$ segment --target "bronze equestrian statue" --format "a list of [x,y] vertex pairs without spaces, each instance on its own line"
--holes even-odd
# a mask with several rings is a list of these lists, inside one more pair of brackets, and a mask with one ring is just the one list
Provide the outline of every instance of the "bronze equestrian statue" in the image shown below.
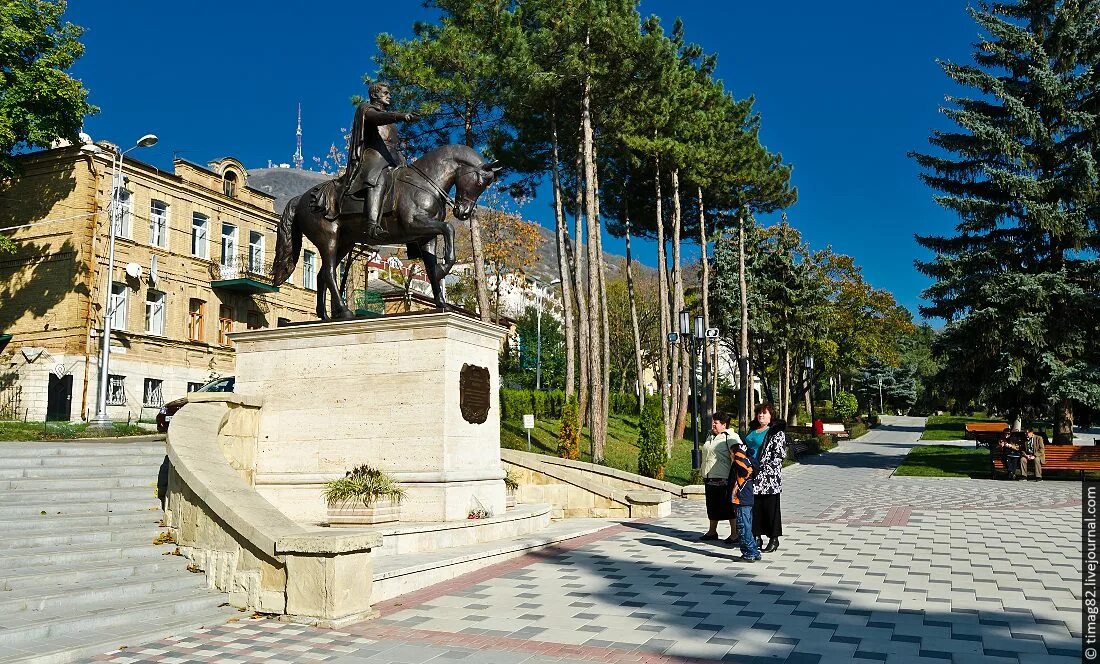
[[[277,286],[289,279],[301,251],[303,234],[318,248],[322,264],[317,279],[317,316],[324,321],[330,319],[325,295],[332,294],[332,319],[341,320],[355,317],[341,297],[336,278],[336,267],[356,244],[405,244],[409,259],[422,259],[438,309],[448,308],[440,285],[455,263],[454,228],[445,221],[448,205],[457,219],[465,221],[474,213],[479,195],[494,182],[501,168],[496,162],[488,163],[474,150],[464,145],[446,145],[433,150],[406,166],[393,122],[415,119],[415,114],[387,112],[390,90],[383,84],[371,85],[371,100],[357,108],[347,169],[342,177],[322,183],[289,201],[279,221],[272,283]],[[432,250],[432,244],[439,235],[445,240],[442,265]],[[448,194],[453,186],[456,192],[453,201]]]

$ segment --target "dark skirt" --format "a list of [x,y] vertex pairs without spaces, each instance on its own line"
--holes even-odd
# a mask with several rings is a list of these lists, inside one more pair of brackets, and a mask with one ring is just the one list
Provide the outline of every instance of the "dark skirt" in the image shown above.
[[733,509],[730,500],[729,488],[728,483],[714,484],[708,481],[705,485],[705,498],[707,515],[709,520],[716,521],[730,520],[734,518]]
[[753,531],[754,537],[766,536],[772,538],[782,536],[782,526],[780,502],[780,494],[758,494],[754,496],[753,517]]

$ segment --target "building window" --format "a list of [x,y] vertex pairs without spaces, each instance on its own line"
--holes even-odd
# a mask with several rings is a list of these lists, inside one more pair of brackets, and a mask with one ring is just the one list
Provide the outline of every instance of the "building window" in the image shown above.
[[316,254],[306,249],[303,254],[303,279],[302,283],[303,287],[316,290],[317,286],[316,279]]
[[219,313],[219,332],[218,343],[222,345],[230,345],[231,343],[228,334],[233,332],[233,308],[227,305],[221,305]]
[[116,237],[132,239],[132,211],[133,205],[132,192],[123,189],[119,193],[119,217],[116,223],[115,230]]
[[202,214],[196,212],[193,214],[192,231],[192,255],[204,259],[208,258],[209,230],[209,221],[208,217]]
[[238,231],[237,226],[223,222],[221,234],[221,265],[228,267],[235,267],[238,242]]
[[128,297],[129,289],[126,284],[114,282],[111,287],[111,294],[109,312],[106,314],[112,317],[111,325],[112,329],[121,330],[126,330],[126,324],[128,309]]
[[166,294],[158,291],[148,290],[145,305],[145,331],[149,334],[163,336],[165,332],[165,308]]
[[125,377],[117,375],[108,375],[108,379],[106,405],[113,405],[117,406],[126,404],[125,387]]
[[226,196],[231,197],[235,197],[238,180],[237,174],[233,171],[225,171],[223,178],[223,189]]
[[200,382],[187,382],[187,387],[186,389],[187,393],[195,392],[196,391],[203,387],[204,383]]
[[258,274],[265,274],[264,264],[265,252],[265,243],[263,234],[255,231],[251,231],[249,241],[249,271]]
[[247,330],[254,330],[261,329],[264,327],[262,314],[258,311],[250,310],[247,315]]
[[162,388],[163,381],[160,379],[146,378],[144,382],[144,390],[143,405],[146,407],[159,407],[163,405]]
[[191,341],[196,341],[200,342],[204,341],[205,301],[193,297],[189,302],[188,327],[188,339]]
[[155,199],[151,201],[150,208],[149,226],[150,230],[150,244],[154,246],[165,248],[168,244],[168,204]]

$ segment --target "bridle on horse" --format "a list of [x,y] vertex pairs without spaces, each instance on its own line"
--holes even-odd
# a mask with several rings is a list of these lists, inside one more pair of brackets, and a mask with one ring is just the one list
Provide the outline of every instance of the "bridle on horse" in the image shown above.
[[[423,180],[429,184],[434,192],[443,198],[446,203],[450,205],[457,217],[459,212],[458,203],[447,194],[436,182],[413,163],[410,163],[405,166],[419,175]],[[474,166],[465,171],[461,171],[455,176],[456,180],[470,170],[477,170]]]

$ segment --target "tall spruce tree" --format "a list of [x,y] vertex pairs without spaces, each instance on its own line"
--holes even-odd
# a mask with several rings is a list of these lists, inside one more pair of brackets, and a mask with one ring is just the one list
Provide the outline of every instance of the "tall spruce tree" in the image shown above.
[[1071,434],[1073,403],[1100,405],[1100,353],[1095,332],[1100,323],[1100,190],[1097,186],[1100,156],[1100,0],[1017,0],[999,3],[983,2],[968,11],[983,31],[971,64],[942,63],[950,79],[975,91],[971,98],[951,98],[943,113],[959,126],[959,131],[935,131],[929,140],[938,152],[912,155],[925,170],[922,179],[940,194],[935,199],[960,217],[954,236],[917,236],[918,243],[936,254],[933,260],[916,262],[919,269],[936,281],[924,294],[932,302],[922,313],[949,321],[936,343],[956,386],[978,386],[976,397],[1009,415],[1052,406],[1062,442]]

